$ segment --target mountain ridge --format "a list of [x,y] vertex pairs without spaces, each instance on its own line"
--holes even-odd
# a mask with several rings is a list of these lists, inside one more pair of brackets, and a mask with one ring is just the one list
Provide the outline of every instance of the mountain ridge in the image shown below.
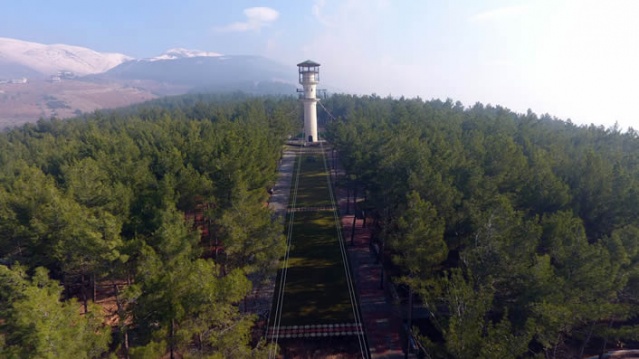
[[249,55],[221,55],[219,56],[206,56],[186,57],[167,60],[144,61],[128,61],[110,69],[104,73],[96,74],[96,77],[125,79],[150,80],[200,87],[212,83],[225,84],[250,81],[259,82],[266,81],[293,82],[295,78],[295,72],[289,74],[285,66],[261,56]]
[[138,61],[154,61],[171,60],[183,58],[200,57],[218,57],[224,55],[214,52],[212,52],[197,50],[181,48],[174,48],[167,50],[162,54],[151,58],[145,58]]
[[86,48],[62,44],[48,45],[0,37],[0,127],[32,122],[44,117],[67,118],[98,109],[120,107],[168,95],[177,95],[192,92],[243,92],[253,94],[296,94],[297,70],[292,66],[286,66],[265,57],[253,55],[225,55],[215,52],[177,48],[170,49],[155,57],[138,59],[119,53],[102,53]]
[[[289,83],[294,84],[296,79],[293,71],[285,66],[265,57],[256,55],[224,55],[216,52],[179,48],[172,48],[155,57],[137,59],[121,53],[102,53],[88,48],[62,44],[49,45],[15,39],[0,37],[0,79],[36,76],[47,78],[59,76],[63,73],[70,73],[74,77],[86,76],[87,79],[105,78],[112,79],[117,78],[183,83],[185,78],[190,78],[190,84],[200,88],[205,81],[240,82],[253,81],[257,82],[270,81]],[[198,73],[196,77],[193,72],[199,70],[211,71],[216,75],[212,77],[210,72]]]
[[8,38],[0,37],[0,68],[12,65],[27,68],[44,76],[50,76],[62,71],[68,71],[80,76],[84,75],[104,72],[122,63],[134,59],[126,55],[118,53],[103,53],[84,47],[62,44],[54,44],[50,45]]

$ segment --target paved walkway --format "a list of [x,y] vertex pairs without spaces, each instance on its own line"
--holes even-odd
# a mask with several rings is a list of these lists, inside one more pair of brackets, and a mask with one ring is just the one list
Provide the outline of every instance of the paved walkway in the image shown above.
[[286,213],[288,205],[291,185],[293,174],[296,154],[292,151],[285,151],[279,164],[278,169],[278,177],[269,201],[269,206],[283,222],[285,219]]
[[[353,207],[351,202],[351,214],[346,214],[347,199],[345,190],[337,188],[336,194],[340,210],[343,235],[348,252],[351,266],[359,299],[361,312],[372,358],[377,359],[389,359],[404,358],[402,339],[400,335],[403,325],[400,306],[387,297],[385,290],[381,288],[382,267],[377,261],[376,255],[370,245],[371,231],[370,227],[363,227],[363,219],[356,220],[356,226],[351,246],[351,238],[353,223]],[[337,173],[338,177],[345,174],[340,165],[336,160]]]

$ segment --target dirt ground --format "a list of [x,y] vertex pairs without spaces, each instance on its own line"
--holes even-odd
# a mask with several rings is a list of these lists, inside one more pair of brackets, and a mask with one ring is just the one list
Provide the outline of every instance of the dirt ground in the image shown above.
[[0,127],[10,127],[35,122],[42,118],[47,119],[53,117],[62,119],[76,116],[81,113],[89,113],[99,109],[123,107],[132,104],[149,100],[157,97],[152,90],[133,84],[101,83],[77,80],[66,80],[54,83],[44,80],[34,80],[24,84],[0,84]]

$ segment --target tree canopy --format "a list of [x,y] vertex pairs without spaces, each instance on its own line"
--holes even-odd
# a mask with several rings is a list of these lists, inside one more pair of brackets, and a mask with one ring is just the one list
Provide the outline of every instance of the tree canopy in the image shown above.
[[637,340],[637,307],[637,269],[637,251],[639,220],[639,134],[634,130],[575,125],[546,115],[518,114],[502,107],[478,104],[468,107],[450,101],[335,95],[323,102],[337,120],[326,119],[327,138],[334,144],[349,175],[358,177],[349,185],[359,186],[382,227],[379,238],[386,242],[401,281],[408,275],[430,315],[426,322],[417,322],[425,334],[422,341],[438,357],[470,358],[479,357],[578,357],[586,351],[596,352],[608,342]]
[[158,357],[165,353],[196,357],[259,357],[263,346],[250,335],[256,316],[239,310],[238,303],[250,293],[253,286],[273,272],[285,246],[282,224],[274,221],[266,206],[267,190],[273,185],[284,140],[298,129],[299,104],[292,98],[254,98],[237,95],[192,95],[163,99],[117,111],[98,112],[69,120],[44,120],[0,133],[0,256],[2,283],[0,322],[0,356],[22,358],[76,357],[97,358],[107,351],[111,336],[101,307],[93,304],[98,286],[113,288],[117,310],[114,328],[118,355],[130,357]]

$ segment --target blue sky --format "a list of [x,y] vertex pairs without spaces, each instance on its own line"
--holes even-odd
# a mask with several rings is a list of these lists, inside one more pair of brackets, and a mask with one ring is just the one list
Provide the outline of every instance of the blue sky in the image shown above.
[[479,102],[505,106],[517,112],[524,112],[529,108],[538,114],[546,113],[581,124],[613,125],[617,121],[622,128],[631,126],[639,130],[639,115],[637,111],[639,75],[639,1],[631,0],[485,0],[429,1],[407,0],[236,0],[232,1],[210,0],[133,0],[123,1],[29,0],[19,1],[1,0],[0,36],[44,43],[61,43],[87,47],[104,52],[119,52],[136,57],[152,57],[174,46],[229,54],[252,54],[263,55],[291,66],[291,71],[296,72],[295,64],[308,58],[322,64],[322,85],[354,93],[460,100],[467,107]]

